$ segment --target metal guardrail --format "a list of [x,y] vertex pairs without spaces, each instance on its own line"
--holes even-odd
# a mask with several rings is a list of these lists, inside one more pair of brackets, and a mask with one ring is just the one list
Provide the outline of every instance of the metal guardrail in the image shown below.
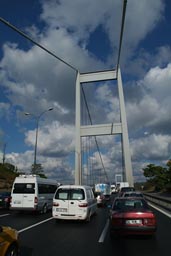
[[171,212],[171,197],[167,197],[159,196],[155,194],[149,193],[143,193],[146,200],[153,203],[162,208]]

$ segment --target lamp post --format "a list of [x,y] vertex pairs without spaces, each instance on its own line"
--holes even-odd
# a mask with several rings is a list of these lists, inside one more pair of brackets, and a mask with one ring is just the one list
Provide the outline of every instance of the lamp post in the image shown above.
[[53,109],[54,108],[50,108],[42,112],[37,116],[31,113],[27,112],[23,113],[26,115],[30,115],[34,117],[36,121],[36,136],[35,140],[34,155],[34,160],[33,167],[35,171],[36,167],[36,164],[37,150],[38,134],[39,125],[39,121],[43,114],[49,111],[52,111]]

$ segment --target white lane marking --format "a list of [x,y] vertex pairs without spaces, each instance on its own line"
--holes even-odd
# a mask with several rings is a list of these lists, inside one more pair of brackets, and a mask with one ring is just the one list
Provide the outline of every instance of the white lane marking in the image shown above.
[[159,208],[156,206],[148,202],[149,205],[157,210],[161,212],[168,217],[171,218],[171,214],[165,211],[160,208]]
[[106,236],[109,225],[109,219],[108,219],[104,228],[98,241],[99,243],[103,243]]
[[0,217],[2,217],[10,215],[11,214],[2,214],[4,215],[0,215]]
[[18,233],[21,233],[36,226],[41,225],[41,224],[46,222],[54,218],[52,217],[47,219],[43,221],[42,221],[30,226],[25,228],[18,231]]

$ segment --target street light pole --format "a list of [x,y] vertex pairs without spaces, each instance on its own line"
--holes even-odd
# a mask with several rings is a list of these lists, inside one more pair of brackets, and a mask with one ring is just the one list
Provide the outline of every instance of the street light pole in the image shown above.
[[27,115],[31,115],[35,118],[36,122],[36,135],[35,142],[34,153],[34,157],[33,168],[35,171],[36,167],[37,161],[36,162],[37,158],[36,160],[37,156],[37,149],[38,135],[39,125],[39,121],[42,115],[47,112],[50,111],[54,110],[52,109],[54,108],[50,108],[46,110],[41,113],[37,116],[31,113],[26,112],[23,114]]

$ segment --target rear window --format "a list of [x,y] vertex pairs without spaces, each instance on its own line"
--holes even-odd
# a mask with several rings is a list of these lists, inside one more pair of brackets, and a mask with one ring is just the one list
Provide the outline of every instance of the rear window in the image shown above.
[[85,199],[85,197],[84,190],[79,188],[77,189],[71,189],[59,188],[56,193],[55,195],[55,199],[64,200],[81,200]]
[[135,191],[135,188],[133,187],[122,187],[121,189],[121,193],[122,192]]
[[35,183],[15,183],[14,186],[13,193],[20,194],[24,194],[22,193],[27,194],[34,194],[35,192]]
[[133,200],[127,199],[122,200],[119,199],[115,200],[115,201],[113,205],[113,210],[124,210],[122,211],[129,210],[141,209],[143,208],[147,209],[149,208],[146,202],[144,201],[146,200],[137,199]]

